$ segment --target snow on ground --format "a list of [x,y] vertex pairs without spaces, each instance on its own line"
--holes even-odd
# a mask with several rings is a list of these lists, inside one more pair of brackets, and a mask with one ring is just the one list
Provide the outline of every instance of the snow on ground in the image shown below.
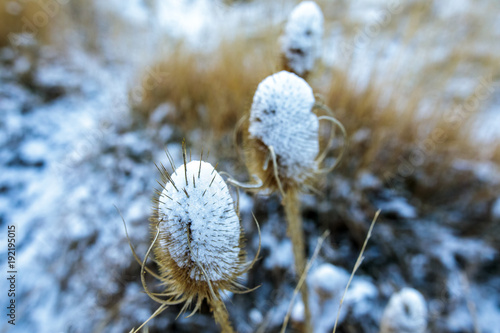
[[[28,91],[12,77],[3,79],[8,82],[3,88],[1,103],[3,112],[1,153],[3,165],[0,180],[3,191],[0,215],[4,225],[16,224],[18,230],[19,290],[20,309],[18,329],[28,331],[65,331],[71,326],[77,331],[90,331],[91,324],[82,320],[82,314],[90,316],[95,308],[96,323],[103,319],[96,308],[100,297],[95,294],[96,286],[105,286],[111,294],[118,286],[113,282],[113,274],[130,264],[130,253],[123,253],[123,229],[113,204],[119,206],[127,220],[147,219],[149,209],[149,189],[152,184],[154,171],[150,164],[137,165],[126,155],[133,155],[126,151],[145,145],[147,150],[151,144],[135,135],[127,145],[126,135],[116,133],[116,125],[111,125],[104,110],[111,110],[117,88],[124,96],[125,84],[118,88],[114,81],[121,78],[119,73],[103,71],[102,66],[89,58],[85,58],[85,68],[70,69],[77,64],[41,64],[36,80],[43,90],[46,84],[65,86],[65,82],[72,82],[70,91],[51,101],[38,101],[39,95]],[[113,155],[100,156],[101,149],[116,149]],[[147,229],[141,228],[135,234],[147,235]],[[88,163],[97,158],[100,163]],[[141,150],[138,156],[144,156]]]

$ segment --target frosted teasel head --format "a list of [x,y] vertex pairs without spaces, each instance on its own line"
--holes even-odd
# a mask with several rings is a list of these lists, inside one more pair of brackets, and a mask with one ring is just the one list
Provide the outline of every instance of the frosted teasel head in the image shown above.
[[321,54],[323,31],[323,15],[321,10],[315,2],[311,1],[303,1],[296,6],[291,13],[284,29],[284,32],[280,38],[281,50],[285,69],[292,71],[303,77],[313,70],[314,64]]
[[412,288],[405,288],[400,291],[392,295],[387,306],[386,307],[383,314],[380,327],[380,333],[422,333],[426,332],[427,322],[427,309],[425,300],[421,293]]
[[262,143],[265,147],[257,147],[257,152],[262,152],[266,155],[259,158],[250,158],[250,160],[261,161],[252,171],[267,184],[275,182],[273,173],[265,172],[271,169],[267,152],[268,147],[272,147],[276,157],[279,177],[282,183],[287,184],[291,182],[304,182],[317,170],[318,166],[315,159],[319,151],[318,131],[319,123],[317,116],[312,112],[315,100],[312,90],[305,80],[292,73],[282,71],[264,79],[259,85],[254,96],[250,114],[249,134],[251,139],[255,139]]
[[[201,161],[192,161],[175,170],[170,179],[165,185],[159,197],[158,212],[158,218],[160,234],[155,252],[156,256],[160,261],[160,266],[167,268],[170,275],[172,269],[171,264],[176,264],[175,271],[182,271],[182,277],[198,283],[229,281],[239,273],[239,267],[243,265],[244,258],[240,245],[242,233],[238,217],[236,213],[233,201],[226,184],[220,175],[209,163]],[[164,260],[168,255],[168,262]]]
[[327,117],[318,117],[313,111],[317,104],[312,89],[305,80],[294,74],[286,71],[282,71],[266,78],[259,84],[254,96],[250,113],[248,135],[249,145],[246,158],[248,166],[251,172],[262,180],[264,186],[273,190],[280,189],[282,192],[292,187],[298,188],[312,180],[321,171],[319,167],[324,158],[324,152],[320,154],[319,129],[319,121]]
[[[172,169],[171,173],[162,165],[158,166],[161,176],[160,187],[154,200],[153,214],[150,219],[153,236],[153,241],[142,263],[141,280],[147,294],[154,300],[162,304],[152,317],[163,311],[169,305],[184,303],[181,313],[185,311],[191,303],[196,302],[193,314],[198,310],[205,299],[213,309],[216,321],[225,329],[228,324],[226,311],[222,301],[222,292],[227,291],[239,294],[246,290],[237,280],[252,267],[258,256],[258,252],[252,263],[246,263],[243,232],[235,205],[225,181],[210,163],[202,161],[203,152],[200,159],[187,162],[185,146],[183,149],[184,164],[177,168],[171,156],[166,152]],[[161,281],[165,288],[164,293],[154,294],[148,290],[144,277],[145,270]],[[152,249],[161,273],[157,274],[145,266],[147,258]]]

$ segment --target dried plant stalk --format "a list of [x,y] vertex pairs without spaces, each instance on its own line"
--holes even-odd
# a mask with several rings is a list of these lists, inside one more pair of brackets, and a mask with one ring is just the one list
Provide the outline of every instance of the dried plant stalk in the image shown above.
[[[304,272],[306,260],[305,255],[305,244],[303,230],[303,223],[300,211],[300,205],[299,194],[297,190],[292,188],[286,194],[284,201],[284,207],[288,224],[288,232],[292,241],[295,264],[295,268],[297,276],[302,276]],[[310,316],[308,290],[307,283],[304,283],[300,289],[304,306],[304,318],[305,332],[312,332]]]

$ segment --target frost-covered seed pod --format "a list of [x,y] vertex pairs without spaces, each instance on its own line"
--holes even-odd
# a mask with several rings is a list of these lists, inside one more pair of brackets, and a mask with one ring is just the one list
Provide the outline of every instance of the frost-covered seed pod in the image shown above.
[[308,179],[312,177],[318,166],[315,160],[319,151],[319,143],[318,134],[319,122],[317,117],[312,111],[315,101],[312,89],[305,80],[292,73],[286,71],[282,71],[264,79],[259,85],[254,96],[250,114],[249,138],[258,146],[248,152],[252,155],[247,158],[251,172],[259,176],[268,187],[275,188],[276,182],[273,172],[272,161],[269,161],[269,147],[273,148],[277,161],[279,178],[284,187],[300,185]]
[[427,309],[425,300],[421,293],[412,288],[404,288],[400,291],[392,295],[387,306],[386,307],[383,314],[380,327],[380,333],[422,333],[426,332],[427,322]]
[[295,72],[304,78],[313,68],[316,61],[321,55],[323,31],[323,15],[321,10],[315,2],[311,1],[303,1],[294,8],[289,17],[282,36],[280,38],[281,50],[285,69]]
[[208,298],[209,302],[220,301],[220,290],[236,291],[241,287],[236,280],[249,268],[245,264],[245,253],[243,249],[243,235],[238,215],[235,210],[234,203],[226,184],[220,175],[209,163],[201,161],[192,161],[181,166],[169,175],[164,167],[162,173],[163,181],[162,190],[159,194],[158,205],[151,220],[154,234],[159,229],[159,236],[154,248],[155,257],[160,267],[162,281],[167,286],[164,295],[169,295],[172,299],[186,302],[184,309],[197,297],[195,312],[199,307],[204,298]]
[[[205,281],[206,278],[195,263],[197,260],[205,270],[211,281],[218,281],[226,279],[236,273],[236,269],[233,265],[238,262],[240,230],[239,219],[234,209],[233,202],[226,185],[222,178],[208,162],[192,161],[187,164],[188,185],[185,185],[183,166],[172,175],[172,182],[168,183],[164,189],[161,197],[163,202],[159,204],[159,209],[163,223],[160,226],[162,236],[159,241],[163,251],[168,252],[179,268],[188,270],[190,279]],[[182,190],[176,191],[173,184],[182,184]],[[188,242],[190,242],[191,250],[189,249]]]

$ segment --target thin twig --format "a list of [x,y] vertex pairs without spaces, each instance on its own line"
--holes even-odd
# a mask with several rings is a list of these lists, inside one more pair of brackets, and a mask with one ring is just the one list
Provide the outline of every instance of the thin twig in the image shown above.
[[343,302],[349,287],[355,274],[357,270],[360,266],[364,258],[363,255],[364,252],[369,239],[370,239],[373,228],[379,215],[381,211],[380,208],[376,213],[372,221],[367,235],[363,245],[352,272],[341,299],[333,331],[332,333],[335,333],[337,328],[338,323]]
[[131,331],[131,333],[138,333],[143,326],[147,324],[150,320],[154,318],[162,312],[164,311],[167,306],[166,304],[162,304],[151,316],[136,329]]
[[294,291],[282,328],[280,333],[284,333],[286,329],[291,313],[294,302],[297,295],[302,286],[306,279],[308,273],[311,267],[318,255],[323,243],[325,239],[329,236],[330,232],[326,230],[319,239],[317,245],[313,254],[300,278],[298,283]]

